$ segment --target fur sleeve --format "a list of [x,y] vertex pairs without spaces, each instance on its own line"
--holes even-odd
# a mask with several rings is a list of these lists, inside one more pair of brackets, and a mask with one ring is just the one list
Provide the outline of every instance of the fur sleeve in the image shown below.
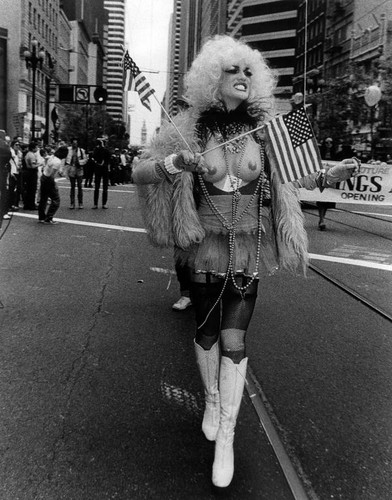
[[[169,246],[175,244],[182,248],[186,248],[193,243],[201,241],[204,236],[204,232],[197,215],[193,194],[193,175],[186,172],[173,176],[172,181],[167,177],[161,177],[155,174],[155,163],[162,160],[168,155],[188,148],[171,122],[165,122],[162,127],[160,133],[154,137],[149,146],[143,154],[137,168],[136,182],[138,186],[139,202],[149,238],[151,243],[158,246]],[[198,146],[194,139],[194,120],[189,112],[183,112],[175,117],[176,126],[194,152],[198,151]],[[144,175],[143,168],[147,169]]]

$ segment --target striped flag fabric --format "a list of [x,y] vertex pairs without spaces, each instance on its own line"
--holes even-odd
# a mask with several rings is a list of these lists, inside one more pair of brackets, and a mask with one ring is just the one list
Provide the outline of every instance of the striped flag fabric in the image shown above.
[[149,100],[149,98],[155,91],[150,85],[147,80],[138,67],[134,61],[130,56],[128,50],[124,54],[123,58],[124,80],[124,91],[129,91],[133,90],[138,92],[141,102],[145,107],[151,111],[151,106]]
[[282,183],[287,183],[306,176],[322,169],[321,155],[310,123],[304,107],[303,106],[284,115],[280,115],[266,124],[266,133],[267,137],[270,141],[273,158],[277,164]]

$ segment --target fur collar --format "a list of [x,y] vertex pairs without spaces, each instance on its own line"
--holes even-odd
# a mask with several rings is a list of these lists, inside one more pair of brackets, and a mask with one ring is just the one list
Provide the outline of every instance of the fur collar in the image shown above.
[[258,122],[258,118],[249,115],[246,104],[242,103],[234,110],[228,110],[223,102],[220,106],[214,106],[201,113],[197,121],[197,131],[200,138],[205,141],[213,134],[217,133],[221,134],[224,140],[237,133],[237,135],[244,126],[250,129],[255,128]]

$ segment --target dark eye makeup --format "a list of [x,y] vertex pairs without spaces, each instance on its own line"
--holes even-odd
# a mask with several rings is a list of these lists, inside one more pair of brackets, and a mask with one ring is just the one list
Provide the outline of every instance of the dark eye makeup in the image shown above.
[[[227,73],[230,74],[238,74],[240,70],[239,66],[232,66],[224,71]],[[249,78],[252,76],[252,73],[250,69],[249,68],[245,68],[244,73],[245,76]]]

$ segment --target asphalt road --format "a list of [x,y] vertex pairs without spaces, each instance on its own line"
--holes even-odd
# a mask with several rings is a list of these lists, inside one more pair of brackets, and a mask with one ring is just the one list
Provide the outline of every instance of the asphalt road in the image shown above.
[[[151,248],[144,233],[131,228],[143,228],[133,185],[118,186],[109,192],[109,210],[92,210],[92,190],[85,190],[85,210],[68,210],[68,185],[61,181],[62,206],[58,214],[59,226],[43,226],[36,223],[36,213],[15,214],[0,241],[0,499],[4,500],[180,499],[202,499],[215,498],[289,500],[293,497],[249,397],[245,395],[236,432],[236,473],[231,487],[223,493],[212,489],[210,479],[214,447],[203,438],[200,429],[202,410],[202,390],[195,365],[192,344],[194,329],[192,310],[175,314],[170,306],[179,296],[173,269],[172,251]],[[310,271],[307,279],[279,276],[262,281],[257,307],[248,336],[248,351],[251,367],[262,388],[270,415],[282,440],[303,481],[310,499],[389,500],[392,489],[391,403],[392,347],[390,323]],[[332,256],[341,247],[381,248],[387,257],[390,246],[372,234],[362,235],[336,222],[324,233],[316,232],[317,221],[311,213],[307,217],[312,253]],[[321,265],[358,289],[388,308],[391,286],[390,272],[326,262]]]

